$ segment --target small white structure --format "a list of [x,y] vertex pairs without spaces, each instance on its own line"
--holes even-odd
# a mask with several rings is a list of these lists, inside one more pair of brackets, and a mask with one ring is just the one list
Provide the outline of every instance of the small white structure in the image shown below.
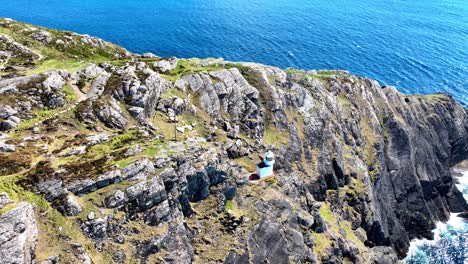
[[268,150],[265,154],[264,160],[256,165],[256,173],[259,177],[260,179],[268,177],[274,175],[273,166],[275,162],[274,156],[275,157],[273,152],[269,151]]

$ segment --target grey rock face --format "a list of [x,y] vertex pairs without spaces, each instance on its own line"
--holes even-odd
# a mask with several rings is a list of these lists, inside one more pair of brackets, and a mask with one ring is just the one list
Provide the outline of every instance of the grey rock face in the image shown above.
[[[153,72],[149,72],[149,75],[143,81],[138,78],[137,73],[138,70],[133,66],[128,67],[122,68],[117,70],[112,78],[120,80],[115,84],[117,89],[112,90],[112,94],[114,98],[120,101],[124,101],[129,105],[135,107],[139,107],[143,109],[143,112],[137,111],[134,113],[137,120],[146,120],[152,117],[155,111],[160,95],[165,92],[170,83],[165,80],[157,73]],[[149,125],[149,121],[148,121],[142,125]]]
[[31,38],[32,37],[37,40],[44,43],[51,43],[52,41],[52,34],[50,32],[44,31],[38,31],[31,34]]
[[98,134],[100,135],[95,135],[87,137],[86,140],[88,141],[88,145],[92,146],[95,145],[105,142],[107,142],[109,139],[109,135],[103,134]]
[[73,253],[77,259],[83,263],[84,264],[92,264],[91,260],[87,253],[82,245],[77,243],[73,243],[72,246]]
[[19,57],[26,58],[31,62],[40,58],[41,58],[41,55],[35,51],[17,42],[13,38],[9,36],[4,34],[0,34],[0,43],[5,47],[3,51],[8,52],[8,53],[10,57]]
[[0,122],[0,131],[7,131],[13,129],[17,126],[17,123],[14,122],[10,120],[4,120]]
[[67,193],[65,186],[64,186],[62,181],[58,179],[51,179],[53,180],[42,181],[38,183],[37,182],[37,187],[40,193],[42,193],[46,199],[46,200],[51,201],[64,197]]
[[131,218],[135,217],[135,213],[144,212],[144,220],[147,224],[156,225],[163,221],[168,220],[170,209],[169,210],[168,197],[161,177],[153,176],[154,177],[142,181],[132,186],[128,187],[125,191],[117,190],[114,194],[107,197],[104,202],[107,208],[112,208],[125,207],[128,216]]
[[16,207],[1,215],[0,216],[0,257],[3,263],[7,264],[24,263],[33,263],[35,249],[38,237],[38,226],[35,218],[34,207],[32,204],[21,202]]
[[69,195],[68,195],[66,199],[66,202],[64,207],[65,215],[70,216],[75,216],[79,214],[82,210],[81,206],[80,206],[76,200],[76,199]]
[[1,193],[0,194],[0,209],[1,209],[7,205],[13,203],[13,202],[10,198],[7,193],[3,192]]
[[72,192],[76,195],[82,195],[93,192],[99,189],[107,186],[111,184],[117,183],[121,181],[121,174],[120,170],[115,170],[106,173],[100,176],[95,180],[88,179],[76,181],[70,184],[67,189]]
[[[220,118],[221,108],[225,112],[229,114],[232,121],[239,124],[239,126],[251,136],[255,138],[263,136],[263,113],[259,104],[259,94],[258,90],[249,84],[236,67],[232,69],[210,72],[209,75],[204,73],[188,75],[182,77],[183,82],[186,83],[191,90],[198,93],[200,97],[200,105],[212,118]],[[214,84],[211,77],[220,81]]]
[[81,35],[81,41],[86,44],[92,47],[97,48],[102,48],[107,46],[106,42],[101,39],[94,37],[92,37],[88,35]]
[[128,121],[119,105],[118,104],[115,100],[111,100],[105,104],[101,104],[97,106],[97,110],[95,110],[95,113],[98,119],[102,122],[108,127],[113,128],[118,128],[123,129],[127,127],[128,125]]
[[371,253],[369,257],[369,263],[374,264],[389,264],[396,263],[398,262],[398,258],[392,248],[388,247],[376,247],[372,248]]
[[18,111],[10,106],[6,105],[0,105],[0,119],[6,119],[11,116],[16,114],[17,112]]
[[155,170],[154,165],[149,159],[144,159],[135,162],[131,164],[124,168],[123,169],[122,173],[124,181],[125,180],[131,180],[138,181],[145,180],[150,176],[155,174]]
[[154,58],[158,57],[154,54],[149,52],[147,53],[142,54],[142,57],[145,58]]
[[172,57],[168,58],[162,59],[154,64],[154,67],[159,69],[163,73],[171,71],[175,69],[177,65],[178,59],[174,57]]
[[15,152],[16,150],[16,146],[11,144],[7,144],[1,141],[0,142],[0,153],[3,152]]

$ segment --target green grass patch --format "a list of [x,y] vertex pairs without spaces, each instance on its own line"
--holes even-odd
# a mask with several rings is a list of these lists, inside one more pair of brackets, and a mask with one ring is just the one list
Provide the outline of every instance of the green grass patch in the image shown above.
[[45,61],[41,63],[35,68],[26,72],[26,75],[34,75],[50,70],[65,70],[72,73],[84,68],[89,64],[87,63],[75,60],[59,60],[51,59]]
[[288,132],[275,127],[272,125],[268,125],[265,129],[264,133],[263,142],[264,144],[273,145],[285,145],[289,144],[289,136]]
[[68,84],[64,86],[62,90],[64,92],[66,96],[67,102],[70,103],[76,102],[78,100],[78,96],[73,89],[69,84]]
[[39,110],[34,112],[35,117],[31,119],[24,120],[20,123],[18,125],[15,130],[19,131],[24,130],[32,128],[35,124],[36,123],[51,117],[60,111],[62,109],[42,109],[44,110]]
[[227,67],[223,64],[219,65],[218,64],[214,64],[205,66],[197,66],[200,61],[199,59],[179,59],[176,68],[170,72],[165,74],[161,74],[162,77],[173,82],[174,82],[184,75],[202,72],[216,71],[219,70],[224,69]]

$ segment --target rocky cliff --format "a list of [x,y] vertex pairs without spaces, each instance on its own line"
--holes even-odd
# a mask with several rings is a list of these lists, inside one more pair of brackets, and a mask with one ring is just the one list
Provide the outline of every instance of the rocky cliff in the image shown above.
[[[94,37],[38,27],[6,19],[0,19],[0,191],[4,192],[0,197],[0,257],[10,263],[207,263],[394,263],[405,256],[412,238],[431,238],[435,222],[447,220],[450,212],[466,212],[468,207],[461,194],[455,187],[450,167],[466,159],[468,154],[468,112],[447,94],[405,95],[390,87],[382,87],[375,81],[352,75],[344,71],[307,71],[277,68],[253,63],[237,63],[216,59],[191,59],[161,58],[151,54],[138,55]],[[247,178],[261,155],[270,149],[276,153],[275,178],[256,185],[249,184]]]

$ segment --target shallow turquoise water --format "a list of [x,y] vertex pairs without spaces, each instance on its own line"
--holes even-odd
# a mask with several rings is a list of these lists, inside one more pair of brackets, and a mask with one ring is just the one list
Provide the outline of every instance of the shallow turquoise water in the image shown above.
[[263,0],[163,0],[159,1],[143,0],[124,1],[114,0],[0,0],[0,16],[7,17],[45,26],[95,35],[119,44],[134,52],[152,52],[161,56],[198,57],[221,57],[237,61],[253,61],[283,67],[294,67],[306,69],[347,69],[353,73],[376,79],[382,83],[395,85],[404,92],[425,93],[444,91],[454,95],[461,103],[468,104],[468,0],[420,0],[416,1],[388,0],[361,1],[355,0],[277,0],[273,1]]

